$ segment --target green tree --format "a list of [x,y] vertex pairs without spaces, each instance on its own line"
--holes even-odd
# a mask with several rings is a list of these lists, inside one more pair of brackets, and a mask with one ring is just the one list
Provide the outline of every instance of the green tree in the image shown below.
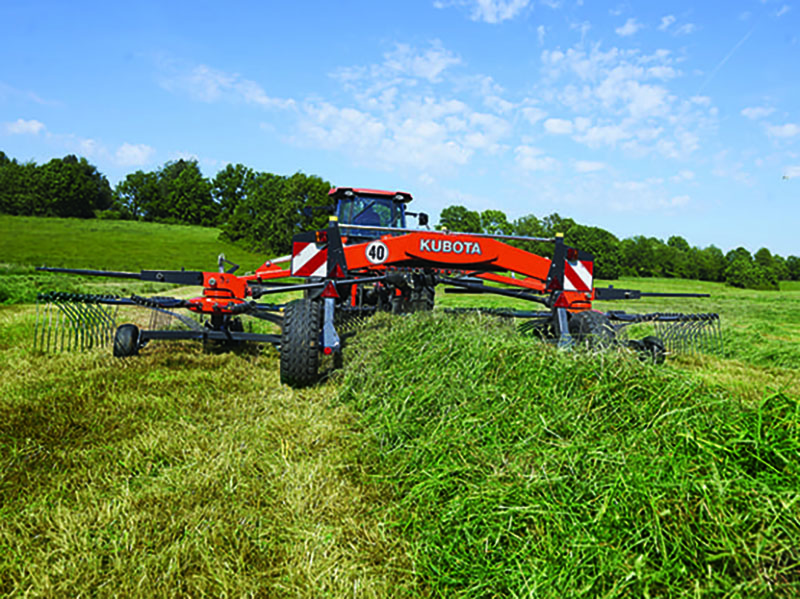
[[[541,221],[534,214],[529,214],[514,220],[512,224],[512,232],[514,235],[534,238],[543,238],[547,237]],[[553,249],[552,244],[544,242],[540,242],[517,240],[512,240],[510,244],[535,254],[546,257],[551,257]]]
[[622,243],[623,268],[624,274],[642,277],[647,277],[660,276],[661,270],[657,255],[657,249],[661,243],[658,239],[641,236],[637,236],[630,238],[626,238]]
[[786,259],[781,256],[777,254],[773,254],[772,258],[773,260],[773,271],[778,281],[786,280],[790,280],[789,272],[786,263]]
[[698,279],[708,281],[720,282],[724,281],[725,271],[727,264],[725,256],[721,250],[712,245],[700,250],[697,258],[698,264]]
[[112,191],[107,179],[92,165],[84,158],[79,159],[72,154],[61,159],[54,159],[42,166],[39,175],[39,195],[44,198],[46,207],[45,214],[53,216],[91,218],[95,216],[95,210],[107,210],[112,204]]
[[788,276],[789,280],[795,281],[800,280],[800,257],[793,255],[789,255],[786,260],[786,267],[788,272]]
[[325,226],[328,216],[323,212],[305,213],[304,208],[324,206],[329,203],[327,193],[332,185],[316,176],[309,176],[299,173],[286,177],[268,173],[255,173],[252,179],[247,182],[243,195],[227,222],[222,227],[223,235],[228,239],[239,242],[253,249],[273,253],[285,253],[291,250],[291,239],[295,233]]
[[212,194],[214,201],[218,204],[220,213],[220,224],[225,223],[234,212],[237,206],[246,199],[247,190],[255,177],[255,171],[241,164],[228,164],[225,168],[218,172],[212,181]]
[[594,258],[594,278],[617,279],[622,275],[622,250],[620,240],[611,233],[601,228],[575,224],[564,233],[569,245],[592,254]]
[[130,218],[138,220],[154,220],[152,213],[153,207],[159,203],[159,195],[158,174],[154,172],[144,172],[140,170],[127,175],[114,189],[114,209],[119,211],[123,218]]
[[754,289],[779,289],[778,282],[773,272],[762,265],[767,255],[762,251],[760,257],[761,263],[755,260],[745,248],[739,247],[725,255],[728,265],[725,272],[725,280],[727,284],[736,287]]
[[0,212],[15,215],[38,215],[45,214],[46,210],[44,199],[40,196],[39,173],[39,168],[32,162],[20,164],[15,160],[10,160],[3,153],[4,160],[0,166]]
[[561,217],[557,212],[542,218],[542,226],[545,237],[553,237],[560,233],[565,233],[576,224],[573,219]]
[[482,232],[489,234],[502,235],[510,235],[513,230],[512,225],[508,222],[506,214],[500,210],[492,209],[487,209],[480,213],[480,219]]
[[218,205],[213,201],[211,193],[211,183],[203,177],[196,160],[179,160],[166,163],[159,173],[159,187],[158,220],[204,226],[216,226],[219,212]]
[[461,205],[456,205],[447,207],[441,211],[439,221],[437,228],[457,232],[478,233],[482,233],[480,214],[476,211],[472,211]]

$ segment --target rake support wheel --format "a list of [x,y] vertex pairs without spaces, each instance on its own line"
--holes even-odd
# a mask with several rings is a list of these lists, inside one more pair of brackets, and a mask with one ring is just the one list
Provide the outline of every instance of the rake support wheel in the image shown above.
[[114,339],[113,354],[116,357],[130,357],[138,354],[139,346],[139,330],[137,326],[133,324],[124,324],[117,328]]
[[321,302],[306,298],[290,302],[285,308],[281,341],[280,356],[280,374],[281,382],[293,387],[303,387],[312,385],[319,380],[321,316]]
[[608,316],[603,313],[591,310],[587,310],[573,315],[569,321],[569,333],[576,342],[592,350],[604,350],[614,345],[616,334]]

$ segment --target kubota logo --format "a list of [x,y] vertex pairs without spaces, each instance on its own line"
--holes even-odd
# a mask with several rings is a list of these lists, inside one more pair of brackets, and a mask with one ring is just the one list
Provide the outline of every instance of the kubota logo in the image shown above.
[[454,241],[443,239],[420,239],[420,251],[444,253],[467,254],[482,254],[481,248],[479,242],[463,241]]

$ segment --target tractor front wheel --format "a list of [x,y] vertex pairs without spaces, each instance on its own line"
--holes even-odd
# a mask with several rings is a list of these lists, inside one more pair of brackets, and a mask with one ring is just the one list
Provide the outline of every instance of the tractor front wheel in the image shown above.
[[293,387],[303,387],[312,385],[318,381],[318,375],[320,359],[321,302],[306,298],[291,302],[285,306],[280,351],[280,374],[281,382]]

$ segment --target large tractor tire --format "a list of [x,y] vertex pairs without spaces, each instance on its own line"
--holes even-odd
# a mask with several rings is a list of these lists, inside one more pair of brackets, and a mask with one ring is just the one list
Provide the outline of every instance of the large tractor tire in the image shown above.
[[304,387],[315,384],[319,378],[320,351],[321,315],[321,302],[306,298],[287,303],[284,313],[280,352],[280,372],[281,382],[293,387]]
[[139,350],[139,330],[137,326],[133,324],[123,324],[117,328],[115,335],[113,349],[113,355],[116,357],[129,357],[137,355]]
[[589,349],[597,351],[605,350],[613,345],[615,341],[616,334],[608,316],[600,312],[589,310],[572,315],[569,321],[569,332],[573,339],[579,344]]

